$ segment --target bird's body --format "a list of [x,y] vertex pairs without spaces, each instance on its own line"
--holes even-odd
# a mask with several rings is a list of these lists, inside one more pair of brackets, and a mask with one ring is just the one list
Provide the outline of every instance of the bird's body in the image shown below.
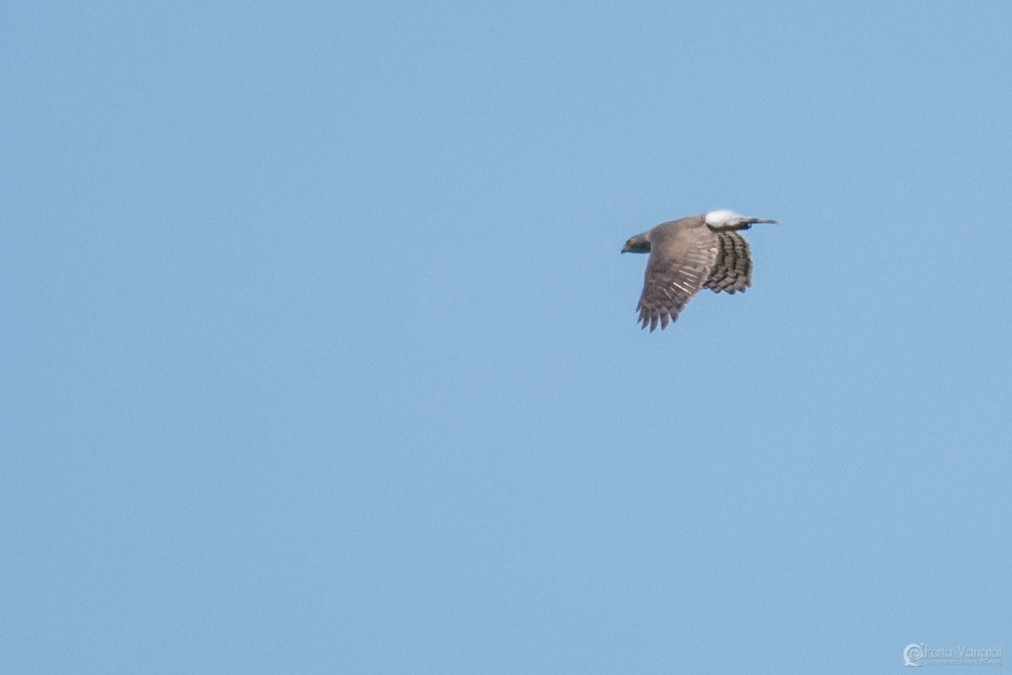
[[730,211],[721,210],[666,222],[628,240],[622,252],[650,253],[646,271],[643,291],[637,308],[642,326],[653,331],[659,324],[662,329],[675,321],[687,302],[702,288],[731,293],[743,291],[751,285],[752,262],[748,242],[737,232],[757,223],[773,223],[777,221],[741,216]]

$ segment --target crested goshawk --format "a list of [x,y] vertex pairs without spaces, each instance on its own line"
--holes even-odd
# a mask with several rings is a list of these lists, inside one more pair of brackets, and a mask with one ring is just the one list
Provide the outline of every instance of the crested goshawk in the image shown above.
[[727,210],[719,210],[663,223],[627,241],[621,252],[650,253],[643,290],[637,309],[642,327],[653,331],[659,324],[662,329],[675,320],[689,300],[702,288],[731,293],[743,291],[751,285],[752,262],[748,243],[738,232],[758,223],[777,223],[773,220],[742,216]]

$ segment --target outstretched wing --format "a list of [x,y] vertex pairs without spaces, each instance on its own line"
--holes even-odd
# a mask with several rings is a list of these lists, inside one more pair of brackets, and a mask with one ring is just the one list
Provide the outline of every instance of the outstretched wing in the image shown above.
[[718,246],[718,252],[715,264],[703,286],[710,289],[717,293],[722,291],[732,294],[739,291],[745,291],[751,284],[752,263],[749,244],[739,233],[731,231],[717,232]]
[[700,289],[708,279],[715,265],[719,250],[718,237],[708,236],[690,245],[680,242],[653,248],[647,265],[643,291],[637,307],[642,327],[654,331],[659,324],[662,328],[675,321],[686,304]]

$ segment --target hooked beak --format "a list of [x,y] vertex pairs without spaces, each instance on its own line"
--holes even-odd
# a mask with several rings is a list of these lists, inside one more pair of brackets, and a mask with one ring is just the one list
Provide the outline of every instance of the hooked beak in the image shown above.
[[629,244],[627,242],[623,247],[621,251],[623,254],[632,250]]

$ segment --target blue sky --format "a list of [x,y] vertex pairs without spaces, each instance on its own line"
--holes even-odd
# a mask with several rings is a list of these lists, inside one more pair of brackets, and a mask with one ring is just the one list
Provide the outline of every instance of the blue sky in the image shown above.
[[[901,672],[906,644],[1012,648],[1010,268],[1012,8],[1006,3],[300,3],[7,3],[0,10],[0,381],[0,672],[52,673]],[[744,296],[701,294],[667,332],[642,333],[634,318],[646,257],[618,254],[625,239],[667,219],[724,207],[781,221],[751,231],[755,284]]]

